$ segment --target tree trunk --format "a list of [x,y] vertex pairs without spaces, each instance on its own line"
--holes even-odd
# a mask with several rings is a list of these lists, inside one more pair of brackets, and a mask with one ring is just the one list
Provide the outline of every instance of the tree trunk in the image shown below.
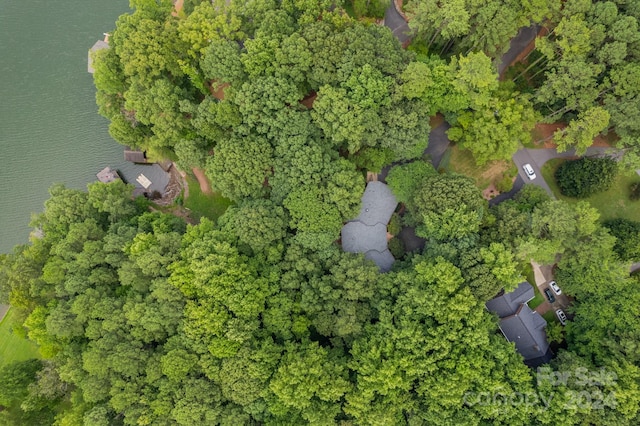
[[[515,77],[511,80],[514,82],[519,78],[529,71],[530,69],[536,65],[542,60],[546,58],[545,56],[542,56],[536,60],[528,66],[528,67]],[[536,76],[539,72],[535,74]],[[544,70],[545,68],[541,69]]]

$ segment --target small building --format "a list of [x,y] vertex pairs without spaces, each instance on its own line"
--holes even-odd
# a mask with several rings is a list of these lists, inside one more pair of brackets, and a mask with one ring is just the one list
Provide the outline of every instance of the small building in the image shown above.
[[107,49],[109,48],[109,46],[107,37],[105,37],[105,40],[98,40],[90,49],[88,55],[88,72],[92,74],[95,72],[95,71],[93,67],[93,53],[100,50]]
[[116,170],[112,170],[111,168],[107,166],[96,175],[99,181],[103,183],[109,183],[114,181],[120,179],[120,177]]
[[132,148],[127,146],[124,151],[124,157],[125,161],[130,161],[128,162],[143,164],[148,163],[148,159],[146,157],[146,152],[138,150]]
[[360,213],[356,219],[345,224],[342,229],[342,247],[345,252],[364,253],[365,257],[376,263],[382,273],[390,270],[395,260],[387,245],[387,225],[397,205],[397,201],[388,186],[381,182],[374,181],[368,183],[362,198],[362,205]]
[[121,169],[122,179],[127,183],[134,184],[134,197],[142,195],[152,196],[155,193],[164,195],[167,187],[171,179],[171,174],[167,172],[158,164],[139,164],[129,165]]
[[536,367],[550,361],[553,354],[550,349],[547,341],[545,328],[547,324],[545,320],[528,306],[527,302],[534,298],[534,290],[530,283],[524,281],[513,292],[504,294],[489,301],[485,304],[486,309],[497,314],[500,319],[499,328],[507,340],[515,343],[517,351],[522,355],[526,364],[531,367]]

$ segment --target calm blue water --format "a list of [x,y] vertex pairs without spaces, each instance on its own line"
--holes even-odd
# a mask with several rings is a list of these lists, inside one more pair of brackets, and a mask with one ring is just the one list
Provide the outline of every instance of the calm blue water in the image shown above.
[[15,244],[27,242],[29,232],[28,223],[32,212],[40,212],[48,195],[47,190],[52,182],[62,182],[72,188],[86,188],[87,183],[95,180],[95,174],[104,167],[127,168],[123,160],[122,147],[111,139],[107,132],[108,122],[98,115],[92,78],[87,72],[87,52],[96,40],[103,38],[103,32],[112,31],[118,16],[128,10],[128,0],[48,0],[0,0],[0,252],[9,252]]

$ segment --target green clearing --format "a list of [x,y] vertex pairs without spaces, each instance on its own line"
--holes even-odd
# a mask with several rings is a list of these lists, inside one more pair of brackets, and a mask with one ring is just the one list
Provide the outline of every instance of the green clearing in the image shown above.
[[443,157],[440,167],[450,172],[458,173],[473,178],[477,187],[483,190],[488,187],[491,183],[497,183],[505,174],[509,174],[511,168],[515,169],[512,162],[500,161],[490,162],[483,166],[478,166],[475,161],[471,152],[454,145],[449,148]]
[[531,309],[534,310],[545,301],[545,299],[540,292],[537,285],[536,286],[535,281],[530,281],[534,290],[534,297],[528,304]]
[[[629,187],[632,183],[640,181],[640,177],[636,175],[630,176],[619,173],[614,182],[611,188],[607,191],[596,194],[584,199],[600,212],[602,221],[617,218],[622,218],[636,221],[640,221],[640,201],[633,201],[629,200],[630,191]],[[557,198],[572,203],[577,203],[580,199],[572,198],[561,195],[557,184],[554,177],[555,171],[566,159],[552,159],[543,165],[542,170],[542,175]]]
[[40,358],[37,346],[32,342],[22,337],[17,335],[12,332],[12,327],[20,327],[20,322],[17,313],[14,309],[10,309],[5,317],[0,324],[0,367],[15,361],[21,361],[33,358]]
[[525,263],[522,269],[522,273],[526,279],[532,286],[534,290],[534,298],[527,303],[531,309],[534,309],[544,302],[545,299],[540,292],[537,286],[535,281],[533,269],[530,263]]
[[549,324],[556,322],[559,322],[555,314],[555,310],[553,309],[551,309],[542,315],[542,316],[547,322]]
[[184,207],[190,210],[190,216],[195,220],[199,221],[201,217],[207,217],[215,222],[226,210],[234,202],[216,193],[209,195],[204,194],[201,190],[198,181],[189,174],[186,179],[189,187],[189,196],[184,202]]

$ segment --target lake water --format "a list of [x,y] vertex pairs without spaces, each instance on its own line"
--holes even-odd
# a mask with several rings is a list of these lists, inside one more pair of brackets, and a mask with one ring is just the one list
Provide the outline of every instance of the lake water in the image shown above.
[[86,188],[87,183],[95,180],[95,174],[107,165],[116,168],[128,167],[124,164],[122,147],[111,139],[107,131],[108,121],[97,114],[92,76],[87,72],[87,51],[97,40],[103,38],[103,32],[113,31],[118,15],[128,11],[128,0],[68,0],[64,1],[40,0],[0,0],[0,253],[9,252],[15,244],[28,242],[30,214],[43,210],[43,203],[48,197],[48,189],[52,182],[62,182],[73,188]]

